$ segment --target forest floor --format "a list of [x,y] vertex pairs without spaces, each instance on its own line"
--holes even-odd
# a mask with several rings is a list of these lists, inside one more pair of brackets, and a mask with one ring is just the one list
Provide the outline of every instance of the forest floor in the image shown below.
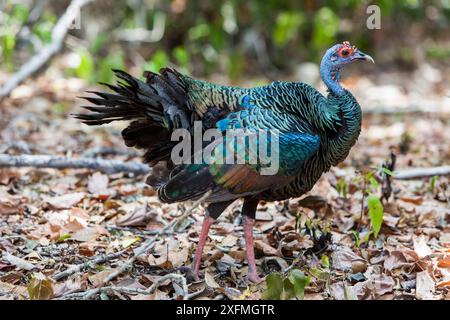
[[[204,254],[202,268],[206,281],[194,282],[180,267],[190,265],[199,235],[204,209],[200,206],[161,237],[154,234],[191,207],[192,203],[167,205],[158,202],[155,191],[145,185],[145,176],[122,173],[108,175],[86,169],[72,169],[0,168],[0,299],[178,299],[183,296],[193,299],[227,298],[232,299],[260,299],[264,294],[268,283],[250,284],[244,279],[247,272],[239,203],[228,209],[212,228]],[[311,280],[305,289],[305,299],[450,299],[450,196],[449,177],[442,177],[403,181],[392,179],[392,195],[384,204],[383,224],[377,238],[372,235],[367,205],[362,198],[366,175],[389,159],[392,151],[396,154],[396,168],[433,167],[450,163],[450,121],[448,92],[440,92],[427,100],[426,113],[376,112],[379,105],[400,109],[423,104],[421,96],[394,86],[381,88],[364,78],[347,81],[365,111],[363,129],[360,139],[345,162],[324,175],[310,193],[314,209],[299,207],[299,200],[261,204],[257,213],[255,250],[260,274],[265,276],[275,271],[300,270]],[[139,161],[139,154],[125,147],[120,136],[124,123],[96,128],[85,126],[68,115],[84,103],[77,97],[85,89],[83,81],[75,79],[65,79],[46,75],[19,87],[0,107],[0,153],[14,155],[21,154],[62,155],[75,158],[97,156],[107,159]],[[111,275],[135,254],[135,250],[145,241],[154,238],[155,242],[149,251],[134,260],[131,268],[110,281],[117,289],[91,290],[105,287]],[[377,182],[369,181],[372,193],[379,195],[386,181],[375,175]],[[88,262],[92,263],[65,276],[61,271]],[[162,277],[174,272],[183,276],[178,278]],[[331,241],[323,241],[323,234],[331,234]],[[322,241],[313,241],[314,232]],[[185,278],[189,287],[183,288]]]

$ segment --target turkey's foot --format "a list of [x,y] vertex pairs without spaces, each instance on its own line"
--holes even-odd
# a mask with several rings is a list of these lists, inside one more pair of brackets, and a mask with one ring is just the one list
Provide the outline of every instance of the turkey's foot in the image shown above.
[[264,279],[264,278],[259,277],[257,273],[256,272],[252,272],[248,274],[247,279],[251,282],[255,284],[257,284],[261,283]]
[[191,275],[195,282],[199,282],[202,281],[203,276],[201,272],[197,270],[197,271],[192,268],[191,269]]

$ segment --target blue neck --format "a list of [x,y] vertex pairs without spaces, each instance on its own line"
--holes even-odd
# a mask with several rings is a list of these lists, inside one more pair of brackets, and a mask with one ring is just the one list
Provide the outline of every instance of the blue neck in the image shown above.
[[341,86],[339,82],[340,78],[340,68],[332,65],[325,57],[324,58],[321,63],[320,67],[320,71],[321,77],[324,82],[328,88],[330,92],[331,92],[338,96],[344,93],[344,90]]

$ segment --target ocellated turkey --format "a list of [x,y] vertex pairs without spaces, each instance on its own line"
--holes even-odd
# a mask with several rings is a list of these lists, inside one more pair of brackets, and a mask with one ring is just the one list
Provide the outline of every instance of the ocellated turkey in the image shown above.
[[[361,126],[361,108],[353,95],[340,85],[340,71],[346,65],[355,60],[373,61],[373,59],[348,43],[333,45],[325,54],[320,65],[320,74],[328,89],[328,95],[324,96],[311,86],[304,83],[278,81],[262,87],[248,88],[225,86],[195,79],[170,68],[162,68],[159,73],[146,72],[144,82],[122,71],[115,70],[116,76],[123,81],[117,85],[107,85],[112,92],[91,92],[97,96],[85,98],[95,105],[83,107],[91,112],[76,114],[77,118],[89,125],[100,125],[119,120],[131,121],[121,134],[127,146],[145,150],[144,161],[154,168],[146,182],[156,188],[161,202],[170,203],[199,199],[207,192],[212,192],[206,200],[209,204],[207,208],[197,249],[193,262],[193,272],[198,277],[203,249],[211,225],[229,205],[238,199],[244,199],[242,210],[250,281],[259,282],[255,261],[253,243],[253,228],[257,206],[261,200],[268,201],[282,200],[300,196],[311,190],[322,174],[345,159],[360,134]],[[247,164],[174,164],[171,158],[171,151],[177,143],[170,138],[175,129],[186,129],[193,134],[194,121],[201,121],[203,131],[217,127],[222,133],[238,128],[244,128],[248,130],[277,129],[279,133],[280,159],[278,172],[273,176],[262,175],[257,167]]]

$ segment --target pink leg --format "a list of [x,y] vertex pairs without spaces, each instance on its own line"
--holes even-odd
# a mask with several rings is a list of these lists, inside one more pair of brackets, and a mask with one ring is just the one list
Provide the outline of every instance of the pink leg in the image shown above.
[[256,264],[255,260],[254,249],[253,228],[255,220],[244,215],[244,234],[246,245],[246,249],[249,269],[248,278],[251,282],[258,283],[262,281],[262,280],[257,274]]
[[199,272],[203,250],[207,239],[209,230],[212,224],[214,223],[215,219],[212,218],[208,216],[206,216],[203,221],[202,228],[199,241],[198,244],[195,254],[193,264],[193,269],[194,277],[196,281],[199,281]]

